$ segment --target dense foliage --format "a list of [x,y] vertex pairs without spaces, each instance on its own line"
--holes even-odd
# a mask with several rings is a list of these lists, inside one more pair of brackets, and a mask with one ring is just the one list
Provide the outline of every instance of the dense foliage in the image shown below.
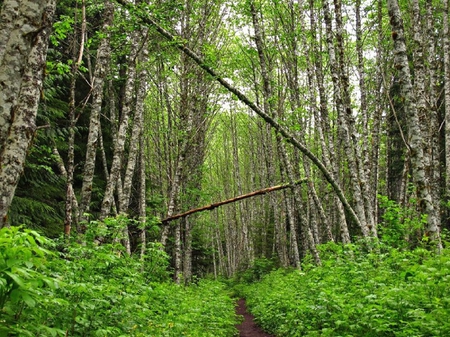
[[258,319],[262,327],[280,336],[446,336],[450,334],[450,290],[448,286],[450,279],[450,249],[446,249],[439,255],[435,255],[422,248],[417,248],[412,251],[402,251],[398,249],[379,246],[368,252],[358,245],[341,245],[330,243],[320,247],[323,265],[317,268],[305,263],[303,271],[293,270],[276,270],[265,276],[261,282],[251,283],[240,287],[241,294],[246,297],[251,311]]
[[[280,336],[444,336],[450,334],[448,288],[449,248],[441,250],[450,221],[450,81],[449,0],[305,1],[256,1],[199,0],[147,2],[106,1],[30,0],[30,6],[17,6],[16,0],[0,0],[0,79],[0,336],[230,336],[236,333],[233,301],[221,283],[199,279],[207,275],[231,277],[264,327]],[[291,183],[289,189],[232,203],[170,222],[172,215],[282,183]],[[56,10],[53,25],[46,21],[51,15],[30,16],[46,4]],[[45,62],[31,70],[44,78],[29,86],[32,60]],[[27,51],[48,40],[38,53]],[[34,90],[23,100],[27,88]]]
[[[445,140],[450,121],[444,123],[450,104],[446,58],[449,54],[445,31],[448,7],[443,1],[397,1],[401,10],[394,16],[402,18],[405,44],[397,50],[395,43],[400,27],[391,27],[387,1],[226,1],[144,2],[137,6],[121,1],[62,1],[57,3],[36,119],[36,127],[16,189],[6,193],[15,197],[2,220],[13,226],[23,224],[54,239],[64,231],[80,231],[87,212],[94,219],[124,213],[137,220],[153,217],[163,219],[171,215],[270,186],[305,179],[309,182],[294,189],[227,205],[168,226],[158,223],[142,235],[160,241],[169,255],[175,275],[187,279],[209,273],[231,276],[261,257],[276,255],[282,266],[300,265],[300,257],[310,249],[318,262],[315,246],[330,241],[351,242],[351,237],[372,235],[384,240],[391,228],[372,231],[381,220],[378,210],[386,201],[375,196],[380,193],[399,204],[399,211],[416,198],[414,212],[423,214],[423,220],[403,243],[395,237],[396,244],[407,246],[425,235],[439,242],[439,228],[448,228],[449,167],[450,139]],[[135,251],[142,237],[136,222],[130,225],[128,252]],[[404,49],[411,73],[403,79],[396,56]],[[272,130],[258,110],[272,117],[279,132]],[[218,75],[234,87],[231,91],[217,84]],[[14,109],[6,109],[0,120],[21,120],[7,114]],[[402,90],[402,83],[411,82],[414,88]],[[204,67],[210,67],[217,76],[206,75]],[[413,92],[411,110],[405,94]],[[181,44],[193,53],[180,52]],[[288,145],[292,136],[300,143]],[[424,159],[414,157],[423,152]]]
[[13,227],[0,230],[0,336],[194,336],[232,336],[235,332],[236,319],[233,300],[228,296],[221,283],[203,280],[188,287],[178,286],[168,280],[166,255],[157,245],[150,247],[144,260],[123,255],[123,246],[114,243],[97,245],[94,240],[96,236],[91,233],[86,245],[81,245],[74,242],[62,245],[52,242],[33,231]]

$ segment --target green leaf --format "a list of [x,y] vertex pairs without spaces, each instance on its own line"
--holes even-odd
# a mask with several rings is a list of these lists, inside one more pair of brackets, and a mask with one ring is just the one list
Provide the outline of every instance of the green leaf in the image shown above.
[[22,290],[20,289],[13,289],[10,293],[10,299],[12,303],[18,303],[22,298]]
[[23,292],[21,293],[22,299],[28,306],[32,308],[36,305],[36,301],[32,298],[28,292]]
[[17,285],[20,287],[25,287],[25,284],[21,277],[8,271],[5,271],[5,274],[9,276],[15,283]]
[[23,261],[16,259],[7,259],[6,261],[7,267],[11,268],[12,267],[16,265],[20,265]]

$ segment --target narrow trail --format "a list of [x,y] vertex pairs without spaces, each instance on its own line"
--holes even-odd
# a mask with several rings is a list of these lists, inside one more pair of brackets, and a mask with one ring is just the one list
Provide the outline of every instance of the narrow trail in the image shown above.
[[240,324],[235,326],[240,331],[239,337],[276,337],[265,332],[255,323],[253,315],[247,312],[245,301],[244,299],[240,299],[237,301],[236,314],[244,316],[244,321]]

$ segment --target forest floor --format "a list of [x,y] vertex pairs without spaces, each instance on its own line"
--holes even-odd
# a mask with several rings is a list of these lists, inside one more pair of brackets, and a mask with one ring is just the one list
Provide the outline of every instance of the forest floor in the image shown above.
[[239,331],[239,337],[275,337],[265,332],[255,323],[253,315],[247,312],[245,301],[244,299],[239,299],[237,302],[236,312],[238,315],[242,315],[244,319],[242,323],[235,326]]

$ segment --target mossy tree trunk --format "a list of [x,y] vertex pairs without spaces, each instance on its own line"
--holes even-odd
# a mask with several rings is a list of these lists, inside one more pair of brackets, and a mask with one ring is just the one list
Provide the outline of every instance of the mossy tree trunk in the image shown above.
[[[397,72],[401,95],[404,102],[404,106],[407,117],[406,121],[408,129],[407,140],[408,150],[410,155],[412,179],[415,186],[418,199],[419,210],[422,214],[427,216],[427,226],[425,230],[431,241],[436,243],[439,250],[441,248],[439,222],[437,213],[433,203],[431,189],[432,187],[425,171],[425,164],[427,160],[424,150],[424,137],[420,122],[420,112],[422,108],[419,97],[417,95],[421,94],[421,87],[417,87],[418,93],[414,91],[409,65],[403,21],[398,2],[397,0],[388,0],[387,2],[394,45],[393,53],[394,55],[394,66]],[[417,80],[423,79],[422,74],[423,68],[417,59],[420,55],[415,58],[415,75]],[[419,100],[419,109],[417,100]]]
[[56,3],[52,0],[35,0],[21,1],[5,0],[2,5],[0,15],[0,160],[0,228],[8,224],[7,215],[24,165],[28,150],[36,131],[36,118],[44,77],[49,36],[51,32]]

